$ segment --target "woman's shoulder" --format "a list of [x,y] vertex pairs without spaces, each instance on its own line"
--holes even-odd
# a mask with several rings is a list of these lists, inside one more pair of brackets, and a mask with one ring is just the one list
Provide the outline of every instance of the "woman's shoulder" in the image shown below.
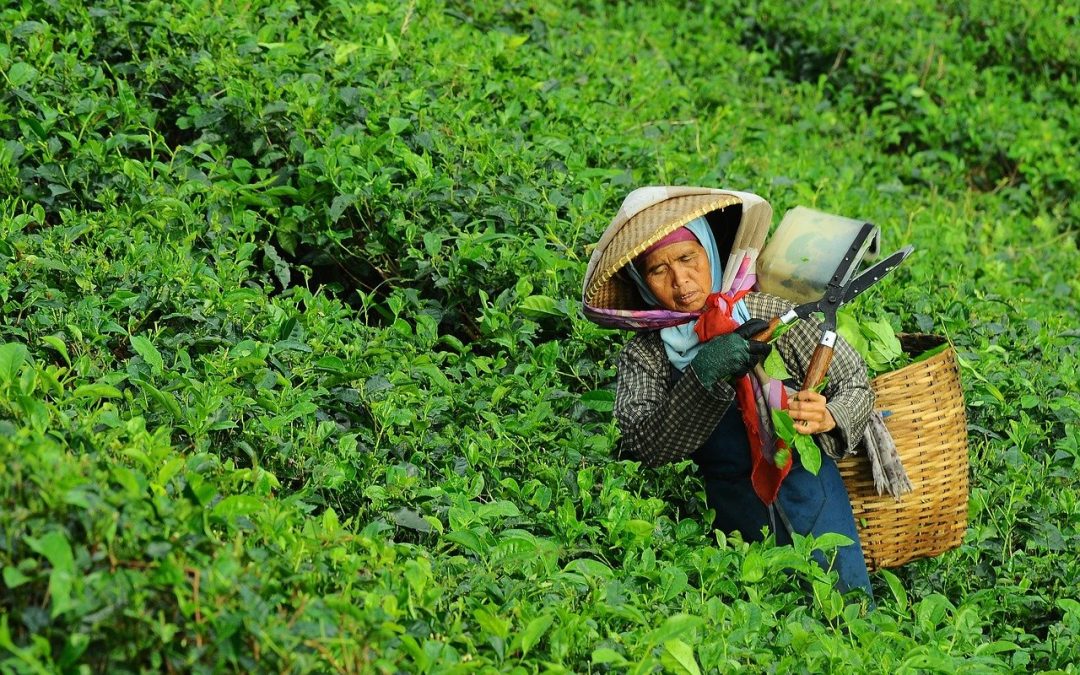
[[744,299],[746,303],[751,315],[755,317],[768,319],[778,315],[784,314],[794,306],[791,302],[778,296],[763,292],[755,292],[747,293]]
[[623,348],[623,352],[640,353],[651,353],[663,350],[663,344],[658,330],[638,331],[626,342]]
[[635,361],[639,363],[651,365],[663,362],[666,356],[659,330],[640,331],[625,343],[619,358],[619,362]]
[[647,378],[655,378],[666,379],[672,376],[673,367],[667,357],[665,348],[658,329],[638,333],[627,341],[617,359],[617,367],[621,379],[641,377],[647,374]]

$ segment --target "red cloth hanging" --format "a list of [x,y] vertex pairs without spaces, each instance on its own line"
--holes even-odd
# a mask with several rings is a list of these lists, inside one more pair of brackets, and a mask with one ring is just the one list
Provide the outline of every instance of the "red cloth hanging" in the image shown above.
[[[770,505],[776,500],[781,483],[789,472],[793,461],[792,454],[789,449],[784,466],[778,467],[763,455],[762,423],[759,416],[751,375],[746,374],[735,381],[736,399],[748,436],[752,463],[751,478],[752,488],[765,505]],[[714,293],[707,298],[705,309],[695,325],[695,332],[702,343],[713,337],[733,332],[740,324],[732,317],[734,305],[750,291],[746,290],[729,295]],[[776,452],[787,449],[787,445],[780,439],[776,437]],[[781,389],[781,409],[787,409],[786,391]]]

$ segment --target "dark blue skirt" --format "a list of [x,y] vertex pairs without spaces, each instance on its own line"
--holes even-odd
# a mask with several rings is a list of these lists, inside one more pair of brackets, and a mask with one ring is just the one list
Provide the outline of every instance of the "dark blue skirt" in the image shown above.
[[853,545],[839,547],[830,567],[819,551],[816,555],[823,567],[837,571],[842,593],[859,587],[872,597],[869,579],[848,495],[835,462],[823,453],[821,469],[816,477],[802,466],[796,452],[792,468],[782,484],[777,499],[780,514],[772,514],[757,496],[750,482],[751,464],[749,442],[737,405],[733,403],[710,437],[693,457],[704,479],[708,507],[715,511],[714,528],[726,532],[737,531],[746,541],[761,541],[768,532],[775,530],[776,543],[783,546],[792,542],[790,528],[801,535],[820,536],[828,532],[843,534],[853,540]]

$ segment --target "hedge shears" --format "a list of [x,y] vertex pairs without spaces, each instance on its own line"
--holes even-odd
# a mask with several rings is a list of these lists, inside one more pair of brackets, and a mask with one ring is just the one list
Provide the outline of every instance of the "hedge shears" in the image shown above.
[[771,319],[768,328],[756,335],[755,340],[768,341],[780,326],[820,313],[825,316],[821,323],[822,335],[809,363],[803,385],[803,390],[813,389],[822,381],[831,363],[837,336],[836,329],[837,323],[836,314],[839,307],[853,300],[898,266],[915,250],[910,244],[886,257],[857,275],[852,275],[867,252],[874,226],[867,222],[861,228],[825,288],[823,295],[817,300],[798,305],[783,315]]

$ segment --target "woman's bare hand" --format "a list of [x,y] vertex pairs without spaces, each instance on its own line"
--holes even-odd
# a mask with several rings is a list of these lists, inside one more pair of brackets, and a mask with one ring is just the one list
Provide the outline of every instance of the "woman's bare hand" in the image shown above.
[[794,395],[789,401],[789,413],[793,420],[796,431],[803,434],[814,434],[828,432],[836,427],[836,423],[826,406],[827,401],[825,396],[809,390],[803,390]]

